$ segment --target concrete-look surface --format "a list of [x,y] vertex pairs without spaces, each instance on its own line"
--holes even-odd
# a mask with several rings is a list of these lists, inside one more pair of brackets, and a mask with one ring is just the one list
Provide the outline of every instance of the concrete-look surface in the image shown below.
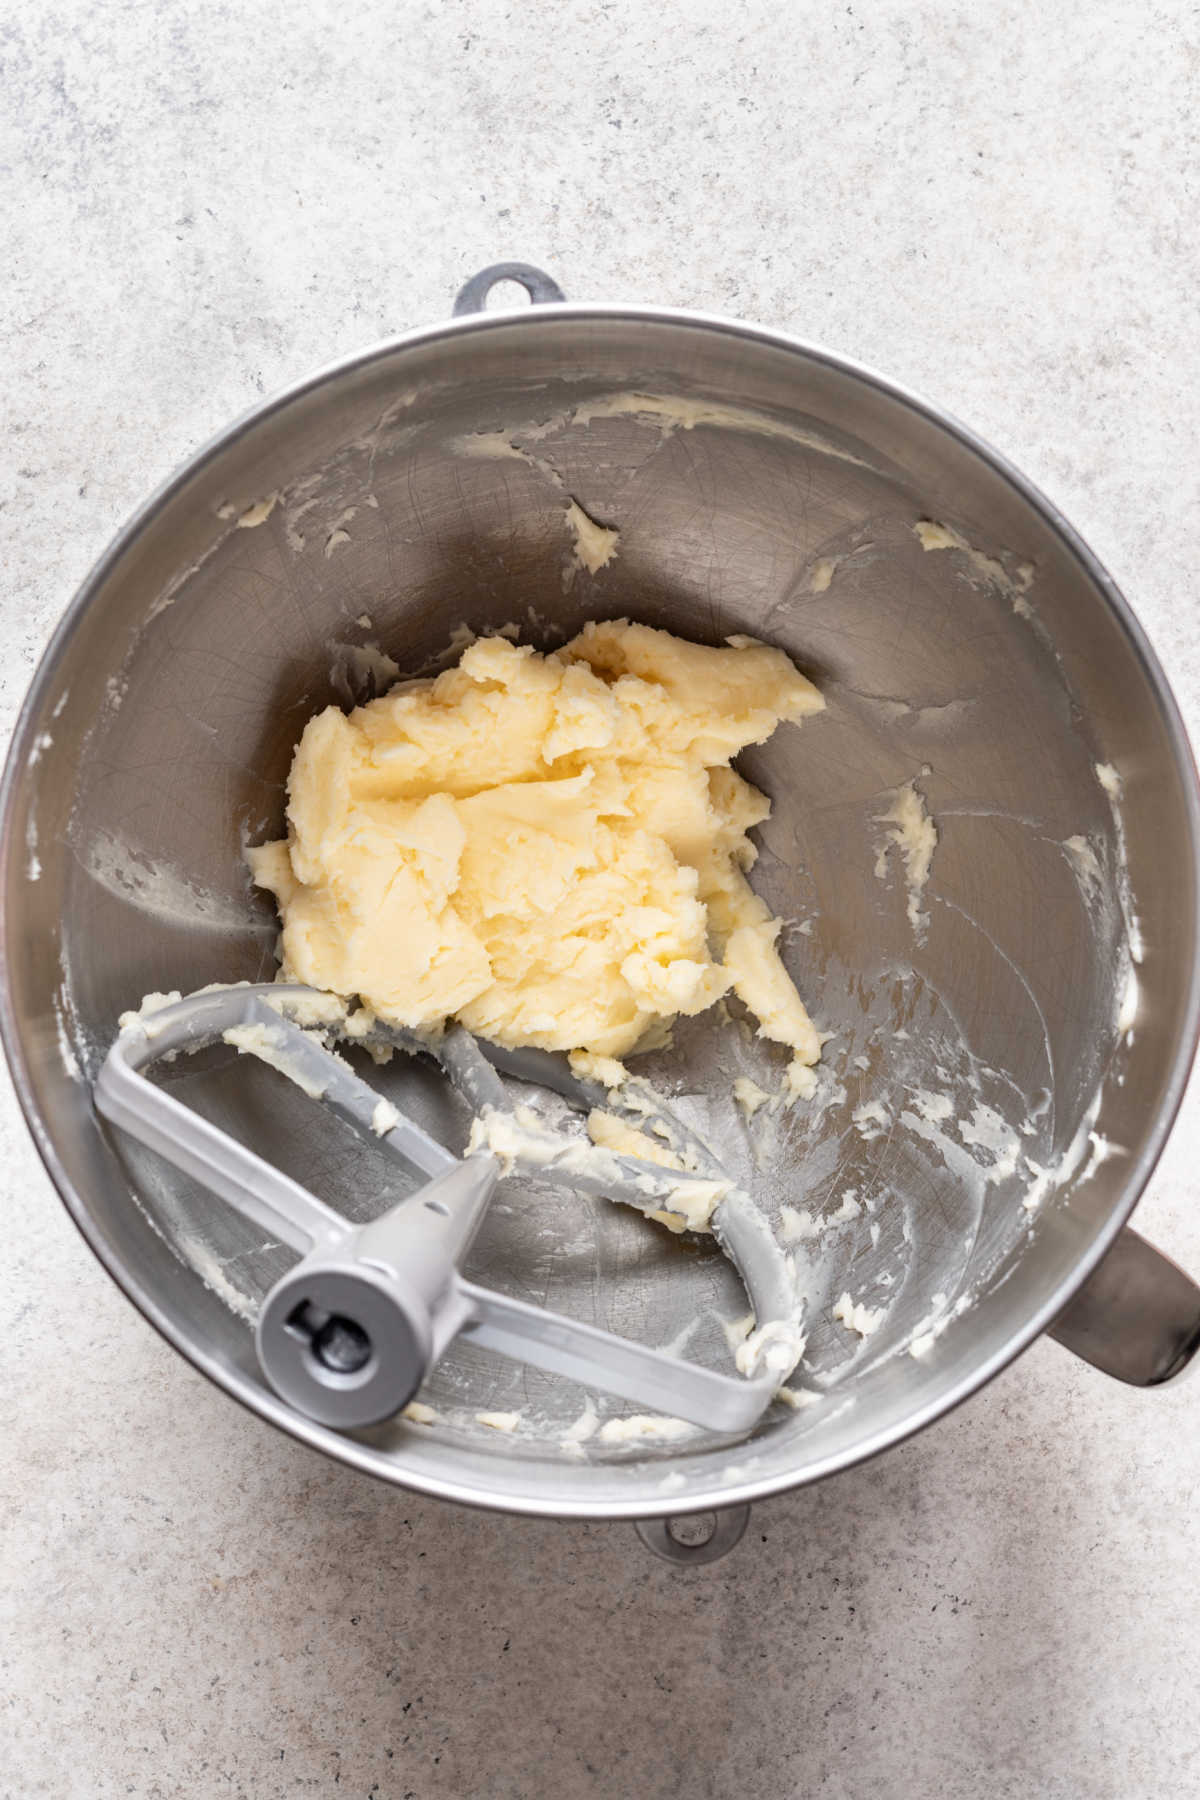
[[[728,4],[603,0],[361,0],[8,4],[0,6],[0,205],[3,209],[0,700],[9,723],[49,631],[94,557],[143,494],[232,414],[311,366],[444,312],[467,274],[506,254],[547,265],[573,296],[677,303],[763,320],[850,353],[929,393],[1008,452],[1079,525],[1131,598],[1166,664],[1194,733],[1200,724],[1200,338],[1196,312],[1200,18],[1193,4]],[[74,1235],[8,1099],[0,1116],[6,1320],[0,1340],[2,1578],[0,1795],[114,1796],[640,1797],[773,1796],[1089,1800],[1200,1792],[1192,1652],[1200,1620],[1200,1385],[1127,1392],[1043,1342],[965,1409],[878,1463],[758,1508],[739,1551],[712,1568],[677,1572],[649,1558],[628,1526],[557,1525],[470,1514],[372,1485],[277,1436],[200,1379],[136,1316]],[[1200,1271],[1200,1096],[1193,1092],[1137,1220],[1143,1232]]]

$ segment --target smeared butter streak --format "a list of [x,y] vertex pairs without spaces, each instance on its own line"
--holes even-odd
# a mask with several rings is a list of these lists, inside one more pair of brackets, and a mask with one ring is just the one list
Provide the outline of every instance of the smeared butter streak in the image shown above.
[[800,1210],[784,1205],[780,1211],[779,1237],[786,1244],[808,1241],[816,1238],[820,1235],[822,1227],[809,1210]]
[[357,1036],[360,1028],[348,1017],[345,1001],[333,994],[312,991],[299,997],[292,993],[278,998],[269,994],[264,997],[264,1004],[303,1029],[314,1029],[324,1026],[332,1027],[338,1035]]
[[628,1071],[618,1059],[581,1051],[572,1051],[568,1057],[572,1072],[581,1079],[590,1079],[611,1090],[621,1088],[628,1079]]
[[475,1413],[475,1421],[497,1432],[510,1434],[516,1431],[521,1421],[522,1415],[519,1411],[506,1412],[498,1411],[481,1411]]
[[731,1352],[735,1352],[753,1330],[756,1322],[752,1312],[736,1320],[721,1320],[722,1328]]
[[325,1085],[313,1079],[288,1052],[283,1030],[264,1023],[252,1023],[228,1028],[222,1034],[223,1041],[240,1052],[251,1055],[283,1074],[311,1098],[319,1100],[325,1095]]
[[[487,1108],[474,1120],[468,1141],[468,1153],[485,1149],[497,1157],[505,1174],[518,1166],[529,1169],[551,1168],[568,1175],[573,1173],[611,1183],[617,1191],[629,1184],[617,1160],[630,1138],[638,1142],[627,1153],[662,1167],[680,1167],[673,1155],[619,1119],[613,1121],[613,1135],[623,1146],[618,1153],[602,1144],[568,1140],[545,1127],[529,1107],[517,1106],[508,1112]],[[669,1208],[648,1213],[676,1232],[710,1230],[712,1213],[731,1188],[729,1181],[711,1180],[681,1172],[680,1179],[669,1188]],[[611,1115],[593,1113],[592,1118],[610,1119]],[[650,1186],[651,1195],[662,1191]]]
[[[236,519],[237,527],[243,529],[253,529],[263,524],[271,515],[279,501],[280,496],[277,492],[271,494],[247,507]],[[222,516],[219,508],[217,516]]]
[[415,1400],[410,1402],[402,1409],[401,1417],[413,1423],[429,1426],[437,1422],[439,1415],[433,1407],[420,1401]]
[[753,436],[790,442],[821,455],[859,467],[871,467],[864,459],[810,430],[747,408],[725,405],[707,400],[632,391],[600,395],[538,426],[519,427],[519,435],[531,440],[547,437],[570,424],[585,425],[602,418],[631,417],[656,424],[665,437],[700,427],[741,431]]
[[1081,887],[1086,895],[1095,895],[1103,886],[1103,873],[1093,845],[1084,835],[1076,834],[1062,841],[1062,848],[1075,873]]
[[866,1141],[870,1141],[883,1135],[892,1125],[892,1116],[880,1100],[872,1100],[862,1104],[854,1110],[851,1116],[852,1122]]
[[576,499],[570,499],[565,518],[575,538],[575,558],[580,568],[593,574],[609,564],[617,554],[620,534],[617,529],[602,525],[588,514]]
[[374,1134],[382,1137],[394,1129],[400,1122],[401,1115],[395,1106],[385,1098],[380,1098],[375,1105],[372,1116],[371,1127]]
[[620,1444],[640,1440],[675,1441],[693,1434],[697,1428],[682,1419],[658,1415],[634,1415],[629,1417],[609,1419],[599,1430],[599,1441],[606,1444]]
[[748,1377],[766,1371],[782,1381],[791,1373],[803,1354],[807,1340],[798,1320],[777,1319],[769,1321],[751,1332],[738,1347],[735,1354],[735,1362],[739,1371]]
[[1008,599],[1014,612],[1025,618],[1033,618],[1033,610],[1026,596],[1036,574],[1032,564],[1023,562],[1012,573],[1000,560],[979,550],[954,528],[932,519],[920,519],[913,526],[913,532],[926,552],[955,551],[961,554],[968,581],[975,577],[975,584],[982,580],[998,590]]
[[167,992],[152,991],[143,996],[138,1008],[126,1010],[119,1015],[118,1024],[120,1029],[124,1030],[135,1024],[145,1024],[154,1014],[179,1003],[182,999],[182,994],[178,989]]
[[823,1396],[818,1390],[802,1389],[784,1385],[777,1390],[775,1399],[795,1411],[806,1409],[819,1403]]
[[[573,495],[568,494],[565,521],[574,541],[573,563],[575,568],[594,574],[610,563],[617,554],[620,534],[616,528],[604,525],[594,518]],[[516,443],[512,432],[495,431],[469,434],[453,440],[453,448],[458,454],[477,460],[519,461],[537,471],[555,490],[567,494],[566,484],[550,463]],[[531,432],[522,435],[537,435]]]
[[864,1338],[872,1334],[878,1327],[885,1315],[885,1309],[871,1309],[861,1302],[856,1303],[848,1292],[843,1292],[833,1307],[832,1315],[835,1321],[841,1323],[849,1330]]
[[762,1107],[769,1104],[770,1096],[749,1077],[738,1077],[733,1081],[732,1088],[733,1099],[748,1122]]
[[594,1436],[599,1426],[599,1419],[594,1403],[589,1400],[583,1411],[566,1429],[559,1440],[560,1446],[567,1455],[579,1458],[584,1456],[583,1444]]
[[[599,1109],[593,1109],[588,1115],[587,1126],[590,1139],[596,1147],[665,1167],[683,1170],[684,1166],[678,1156],[664,1144],[640,1130],[621,1117]],[[687,1229],[711,1231],[711,1210],[706,1218],[701,1207],[692,1209],[692,1216],[697,1222],[691,1224],[687,1213],[664,1209],[651,1212],[646,1215],[665,1225],[674,1232],[680,1233]]]
[[907,916],[915,934],[920,940],[928,924],[928,915],[921,910],[921,900],[930,874],[934,852],[938,842],[938,831],[928,812],[924,797],[911,780],[893,792],[890,806],[876,817],[876,821],[892,827],[885,833],[877,855],[875,873],[880,880],[886,876],[889,852],[895,847],[902,863],[908,895]]

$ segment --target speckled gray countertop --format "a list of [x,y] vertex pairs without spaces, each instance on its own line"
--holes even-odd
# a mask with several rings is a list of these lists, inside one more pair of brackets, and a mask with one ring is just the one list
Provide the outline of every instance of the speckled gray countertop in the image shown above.
[[[9,721],[55,619],[108,537],[148,489],[231,415],[312,365],[444,312],[465,275],[505,254],[549,266],[574,296],[668,302],[756,318],[844,350],[931,394],[1009,452],[1081,528],[1137,606],[1196,731],[1200,724],[1200,346],[1196,315],[1200,18],[1193,4],[812,4],[548,0],[361,0],[359,6],[55,0],[36,8],[0,6],[0,195],[3,201],[0,702]],[[277,1436],[195,1375],[133,1312],[74,1235],[7,1098],[0,1119],[7,1248],[1,1391],[3,1566],[0,1792],[7,1796],[396,1796],[779,1796],[1087,1800],[1200,1792],[1192,1650],[1200,1620],[1200,1387],[1126,1392],[1043,1342],[965,1409],[878,1463],[756,1508],[749,1537],[725,1563],[679,1574],[647,1557],[628,1526],[557,1525],[470,1514],[375,1486]],[[1137,1222],[1166,1249],[1200,1271],[1200,1102],[1193,1091]]]

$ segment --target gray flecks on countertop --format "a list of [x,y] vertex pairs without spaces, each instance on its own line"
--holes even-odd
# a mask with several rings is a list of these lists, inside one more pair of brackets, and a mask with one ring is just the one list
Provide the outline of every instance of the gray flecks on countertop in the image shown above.
[[[10,719],[57,614],[116,526],[179,459],[260,394],[379,335],[443,315],[465,276],[502,255],[545,264],[575,297],[641,299],[743,315],[831,344],[931,394],[1011,454],[1079,525],[1135,602],[1195,729],[1200,725],[1200,348],[1195,311],[1200,19],[1193,4],[1004,5],[657,5],[645,0],[438,0],[182,5],[50,3],[0,11],[0,179],[5,225],[0,706]],[[374,1486],[279,1437],[204,1383],[137,1318],[75,1237],[8,1100],[0,1124],[8,1238],[2,1363],[3,1796],[507,1796],[865,1796],[1074,1800],[1200,1790],[1190,1650],[1200,1623],[1197,1386],[1128,1393],[1043,1343],[965,1409],[877,1464],[757,1508],[741,1549],[713,1569],[678,1573],[647,1557],[628,1526],[556,1525],[469,1514]],[[1200,1270],[1200,1104],[1193,1092],[1138,1221],[1165,1249]]]

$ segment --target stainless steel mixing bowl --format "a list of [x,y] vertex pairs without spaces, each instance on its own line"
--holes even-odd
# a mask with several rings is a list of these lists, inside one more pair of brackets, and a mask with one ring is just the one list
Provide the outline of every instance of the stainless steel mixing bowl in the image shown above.
[[[1185,1364],[1200,1331],[1200,1293],[1124,1227],[1179,1104],[1197,1029],[1197,785],[1184,733],[1164,677],[1130,610],[1081,540],[1018,472],[945,416],[870,372],[787,336],[668,309],[558,304],[552,286],[521,272],[540,304],[524,313],[479,313],[389,342],[325,370],[241,420],[171,480],[123,532],[71,605],[37,673],[9,755],[3,810],[4,1041],[37,1146],[73,1218],[126,1294],[193,1364],[264,1417],[346,1463],[438,1495],[527,1513],[651,1517],[731,1504],[817,1478],[884,1449],[970,1393],[1047,1327],[1127,1380],[1160,1381]],[[733,1074],[776,1079],[782,1060],[735,1019],[691,1021],[648,1070],[722,1145],[791,1241],[810,1297],[809,1405],[774,1409],[751,1440],[559,1444],[588,1397],[570,1384],[461,1349],[439,1367],[427,1398],[443,1417],[341,1436],[296,1416],[263,1384],[247,1319],[286,1259],[208,1195],[98,1126],[88,1087],[122,1011],[147,991],[272,974],[272,908],[249,888],[242,846],[280,832],[289,756],[314,710],[374,692],[385,652],[408,674],[433,666],[456,628],[517,625],[537,644],[556,644],[588,618],[625,614],[709,643],[741,631],[783,646],[826,693],[828,712],[744,759],[774,803],[754,881],[788,923],[787,961],[830,1041],[814,1100],[743,1123],[729,1097]],[[515,1186],[490,1215],[471,1272],[524,1296],[727,1368],[726,1328],[746,1306],[720,1255],[597,1202]],[[357,1218],[394,1198],[394,1172],[280,1079],[229,1054],[174,1067],[175,1089]],[[912,904],[882,816],[907,782],[923,794],[940,836],[928,889]],[[451,1140],[464,1127],[429,1073],[392,1066],[377,1077]],[[579,566],[566,516],[570,498],[620,532],[619,555],[594,575]],[[842,1291],[882,1316],[863,1339],[830,1316]],[[511,1436],[478,1424],[482,1409],[522,1413]],[[463,301],[480,306],[490,271]]]

